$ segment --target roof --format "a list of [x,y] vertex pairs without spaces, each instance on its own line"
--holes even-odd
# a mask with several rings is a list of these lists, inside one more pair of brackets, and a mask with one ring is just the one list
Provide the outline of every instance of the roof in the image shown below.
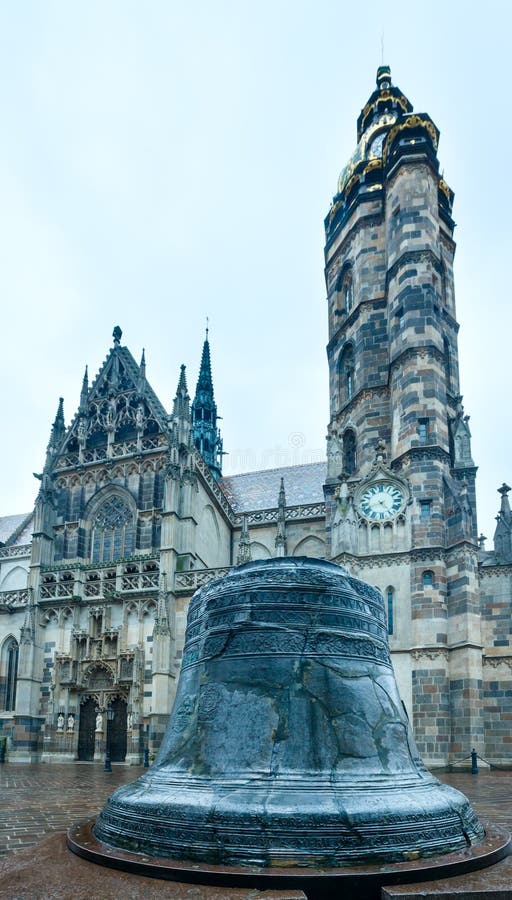
[[0,544],[5,545],[6,543],[13,544],[21,544],[30,542],[32,521],[33,512],[13,515],[0,517]]
[[273,508],[277,507],[281,478],[283,478],[286,497],[286,506],[292,506],[324,502],[323,487],[327,472],[327,465],[324,461],[300,465],[259,471],[223,477],[219,482],[235,513],[240,513]]

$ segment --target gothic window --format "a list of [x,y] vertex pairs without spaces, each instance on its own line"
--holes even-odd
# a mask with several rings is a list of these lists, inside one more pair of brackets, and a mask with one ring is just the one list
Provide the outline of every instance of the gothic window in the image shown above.
[[18,660],[19,648],[16,639],[12,637],[8,639],[3,649],[2,658],[2,680],[5,686],[2,706],[4,711],[14,711],[16,703],[16,694],[18,671]]
[[423,587],[432,587],[434,583],[434,575],[432,571],[424,571],[422,578]]
[[388,634],[392,635],[394,632],[394,590],[391,586],[386,589],[386,602],[387,618]]
[[356,438],[354,431],[351,429],[347,429],[343,435],[343,472],[349,475],[354,473],[356,469],[356,465],[357,461],[356,457],[357,453]]
[[353,395],[354,389],[354,350],[352,344],[347,344],[340,355],[338,368],[339,372],[339,384],[340,400],[342,403],[350,400]]
[[92,530],[92,562],[108,562],[131,555],[134,549],[134,516],[129,504],[116,494],[108,498],[98,511],[94,520]]
[[349,313],[353,305],[353,283],[351,274],[349,273],[345,278],[342,291],[343,297],[343,305],[345,313]]

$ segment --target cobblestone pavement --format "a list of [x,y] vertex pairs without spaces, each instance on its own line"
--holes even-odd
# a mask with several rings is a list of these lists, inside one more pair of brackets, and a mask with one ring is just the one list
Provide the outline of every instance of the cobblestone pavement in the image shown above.
[[[96,815],[114,788],[138,777],[144,770],[138,767],[114,766],[112,773],[105,773],[100,765],[91,764],[41,765],[27,765],[8,763],[0,766],[0,856],[25,849],[53,832],[66,830],[68,826]],[[492,771],[473,776],[469,773],[441,774],[440,779],[464,792],[472,803],[477,815],[512,830],[512,771]]]

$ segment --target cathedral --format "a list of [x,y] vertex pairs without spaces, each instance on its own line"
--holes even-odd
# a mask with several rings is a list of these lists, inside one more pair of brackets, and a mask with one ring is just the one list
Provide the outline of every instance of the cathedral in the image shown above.
[[473,747],[492,765],[512,764],[512,518],[507,485],[503,483],[493,550],[487,551],[478,535],[471,434],[460,391],[453,272],[453,192],[440,174],[437,151],[440,132],[427,113],[415,113],[409,100],[392,82],[389,66],[379,67],[375,89],[357,119],[357,147],[342,172],[325,223],[325,272],[327,292],[329,396],[326,462],[225,476],[207,332],[193,401],[189,395],[185,367],[180,368],[172,411],[168,411],[150,387],[144,354],[138,364],[115,326],[112,346],[91,384],[86,370],[76,413],[66,427],[62,398],[52,426],[33,513],[0,518],[0,737],[6,737],[8,760],[53,762],[102,760],[108,734],[113,762],[137,763],[158,748],[174,698],[183,648],[188,605],[195,589],[252,559],[290,555],[331,559],[382,591],[395,674],[421,755],[429,766],[447,766],[466,758]]

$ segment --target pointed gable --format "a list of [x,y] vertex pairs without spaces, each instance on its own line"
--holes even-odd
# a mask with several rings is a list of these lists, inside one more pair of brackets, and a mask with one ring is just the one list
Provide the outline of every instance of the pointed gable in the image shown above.
[[85,377],[81,393],[79,409],[67,433],[64,449],[75,450],[81,446],[94,446],[106,441],[109,434],[115,434],[116,440],[130,439],[139,433],[147,435],[168,431],[168,414],[147,380],[144,351],[140,367],[127,347],[120,344],[121,329],[114,329],[114,343],[89,389]]

